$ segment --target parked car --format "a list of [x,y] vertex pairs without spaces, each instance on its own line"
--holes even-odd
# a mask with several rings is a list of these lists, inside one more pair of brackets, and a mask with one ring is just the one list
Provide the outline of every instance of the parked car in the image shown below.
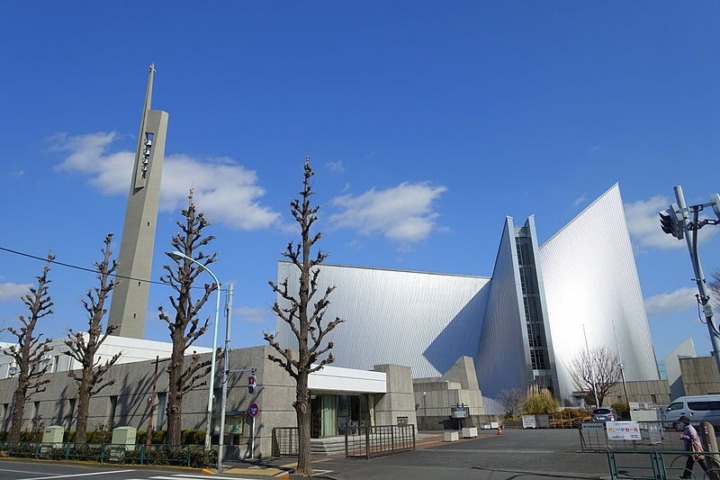
[[700,395],[698,396],[686,396],[680,397],[672,401],[662,412],[662,420],[666,422],[672,422],[674,427],[677,428],[680,416],[687,416],[694,425],[706,421],[712,424],[716,428],[720,427],[720,395]]
[[616,421],[620,419],[620,414],[612,408],[595,408],[592,413],[592,421],[599,422]]

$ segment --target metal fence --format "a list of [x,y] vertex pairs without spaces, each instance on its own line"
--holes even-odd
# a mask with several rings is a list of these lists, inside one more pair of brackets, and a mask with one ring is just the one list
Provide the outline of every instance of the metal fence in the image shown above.
[[289,456],[297,456],[299,443],[297,427],[274,427],[272,430],[272,457]]
[[578,425],[582,452],[603,452],[609,450],[622,450],[683,451],[683,443],[679,437],[681,432],[676,429],[671,422],[649,421],[638,421],[641,436],[640,440],[609,440],[607,433],[607,424],[603,422],[584,422]]
[[[611,480],[665,480],[678,478],[684,474],[688,453],[683,451],[654,451],[620,450],[620,451],[607,451]],[[720,479],[720,455],[716,452],[709,452],[703,455],[704,469],[695,463],[691,479],[716,480]]]
[[[638,421],[637,425],[623,427],[603,422],[584,422],[578,426],[582,452],[607,452],[611,479],[636,480],[644,479],[665,480],[671,478],[677,478],[685,473],[685,465],[691,453],[686,452],[680,437],[681,433],[672,422],[650,421]],[[700,457],[701,466],[696,462],[691,478],[700,479],[720,480],[720,454],[717,450],[715,432],[711,425],[704,423],[696,427],[703,443],[705,451]],[[640,437],[633,440],[611,440],[620,429],[626,427],[630,437]]]
[[[344,440],[346,457],[368,459],[373,457],[415,450],[416,444],[416,434],[415,425],[385,425],[383,426],[356,426],[346,429]],[[297,456],[299,443],[297,427],[274,427],[272,431],[272,453],[273,457],[288,456]]]
[[415,425],[388,425],[386,426],[360,426],[346,432],[345,439],[345,443],[346,457],[371,459],[373,457],[415,450],[416,444]]

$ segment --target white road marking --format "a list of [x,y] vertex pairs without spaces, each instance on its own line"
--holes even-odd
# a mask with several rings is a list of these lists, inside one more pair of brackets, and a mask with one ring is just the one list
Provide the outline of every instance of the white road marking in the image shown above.
[[88,473],[72,474],[58,475],[28,478],[22,480],[49,480],[69,478],[77,478],[93,476],[106,475],[110,475],[114,474],[132,472],[136,470],[121,470],[119,471],[97,472]]
[[202,478],[206,479],[210,478],[213,480],[244,480],[236,476],[231,477],[227,477],[212,475],[197,475],[181,474],[177,474],[170,477],[150,477],[153,479],[159,479],[172,478],[176,480],[182,478],[195,479]]
[[156,476],[148,477],[144,480],[178,480],[182,478],[200,480],[204,479],[221,480],[252,480],[247,478],[237,477],[218,477],[214,475],[199,476],[181,475],[175,475],[171,476]]

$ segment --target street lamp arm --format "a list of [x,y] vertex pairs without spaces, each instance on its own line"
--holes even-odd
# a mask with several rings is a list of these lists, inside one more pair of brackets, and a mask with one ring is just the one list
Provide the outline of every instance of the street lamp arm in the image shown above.
[[214,273],[210,270],[208,266],[193,258],[179,251],[166,252],[171,257],[177,259],[184,259],[189,261],[197,265],[208,273],[213,279],[219,290],[221,285],[218,279]]
[[215,282],[217,293],[214,327],[213,330],[213,348],[211,354],[211,365],[209,374],[208,399],[206,422],[205,449],[210,451],[211,445],[211,437],[212,413],[214,390],[214,385],[216,365],[218,329],[220,306],[221,285],[216,275],[212,272],[208,266],[177,250],[172,252],[167,252],[168,255],[176,259],[184,259],[197,265],[211,276]]

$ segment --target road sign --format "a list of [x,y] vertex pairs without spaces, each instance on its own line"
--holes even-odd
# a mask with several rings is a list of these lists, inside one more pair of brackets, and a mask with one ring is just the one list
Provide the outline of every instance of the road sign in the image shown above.
[[252,417],[256,417],[259,411],[259,408],[257,404],[256,403],[252,403],[249,407],[248,410],[248,414]]

